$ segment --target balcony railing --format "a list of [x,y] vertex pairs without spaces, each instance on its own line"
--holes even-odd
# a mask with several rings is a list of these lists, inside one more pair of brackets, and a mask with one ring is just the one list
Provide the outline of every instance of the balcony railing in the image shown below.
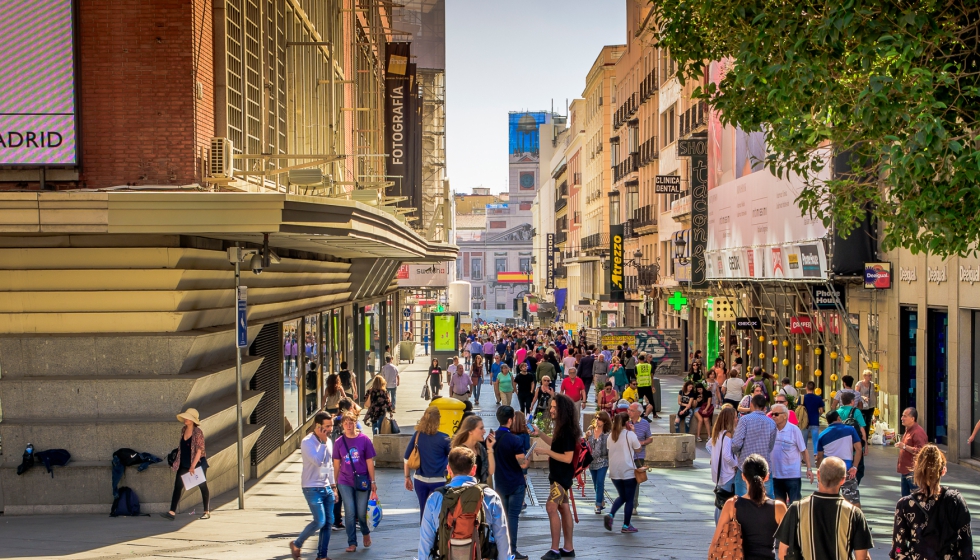
[[556,200],[555,205],[555,211],[556,213],[567,206],[567,198],[565,197],[561,197]]
[[614,183],[619,181],[627,176],[631,173],[638,171],[640,164],[640,156],[639,152],[632,152],[623,161],[613,167],[614,175]]
[[567,242],[568,237],[568,233],[565,231],[560,231],[555,234],[555,244],[559,244]]
[[659,83],[657,79],[656,70],[654,69],[644,78],[640,85],[640,101],[641,103],[645,101],[659,90]]
[[641,167],[649,164],[659,159],[659,150],[658,137],[655,136],[651,137],[640,145],[639,154],[640,159],[639,164]]
[[624,235],[624,239],[630,239],[638,236],[635,231],[635,223],[633,219],[628,219],[623,222]]
[[633,217],[634,226],[636,229],[640,229],[658,225],[657,219],[656,208],[652,205],[647,205],[634,210]]
[[608,233],[603,233],[599,234],[592,234],[583,238],[581,244],[582,251],[588,254],[595,254],[604,250],[608,250],[609,246],[609,242]]
[[615,130],[619,128],[631,118],[637,111],[641,102],[638,93],[634,92],[624,102],[617,110],[614,115],[613,124],[613,129]]
[[685,137],[691,134],[707,124],[707,119],[708,113],[706,103],[702,102],[698,103],[682,113],[679,117],[679,136]]
[[657,279],[659,271],[659,266],[654,264],[638,267],[638,282],[640,286],[651,287],[657,284]]
[[572,184],[575,185],[581,185],[582,183],[582,173],[580,172],[575,172],[577,173],[573,173],[573,179]]
[[567,278],[567,269],[565,265],[559,265],[554,268],[554,278]]

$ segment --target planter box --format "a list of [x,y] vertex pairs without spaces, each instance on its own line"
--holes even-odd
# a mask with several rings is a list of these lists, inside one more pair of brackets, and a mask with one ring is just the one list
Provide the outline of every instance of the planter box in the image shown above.
[[378,434],[373,436],[373,442],[376,453],[375,461],[376,467],[383,468],[402,468],[404,464],[404,454],[414,432],[406,434]]
[[[669,414],[669,430],[671,434],[676,433],[675,426],[676,414]],[[702,423],[702,432],[701,437],[706,439],[710,437],[707,424]],[[692,417],[691,420],[691,435],[696,436],[698,435],[693,432],[697,429],[697,420]],[[718,414],[718,410],[716,409],[713,420],[717,419]]]
[[667,468],[684,467],[692,467],[696,454],[696,448],[695,437],[690,434],[653,434],[651,443],[645,446],[646,455],[645,465],[649,467]]

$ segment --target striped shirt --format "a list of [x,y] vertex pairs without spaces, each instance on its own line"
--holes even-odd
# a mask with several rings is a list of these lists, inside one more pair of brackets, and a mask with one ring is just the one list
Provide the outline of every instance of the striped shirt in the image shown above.
[[775,534],[775,540],[790,547],[786,558],[797,558],[801,557],[805,560],[850,560],[854,551],[872,549],[873,545],[872,535],[861,510],[844,500],[840,495],[817,492],[810,496],[791,504]]

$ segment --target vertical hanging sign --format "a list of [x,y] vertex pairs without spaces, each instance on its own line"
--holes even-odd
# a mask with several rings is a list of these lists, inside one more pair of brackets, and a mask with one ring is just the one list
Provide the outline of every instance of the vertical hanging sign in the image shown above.
[[701,135],[677,142],[677,157],[690,157],[691,213],[690,251],[691,265],[691,286],[695,288],[705,287],[707,283],[707,272],[704,252],[705,253],[707,242],[708,211],[707,180],[708,171],[707,162],[707,135]]
[[610,226],[610,260],[609,264],[610,302],[625,302],[624,254],[624,228],[622,224]]
[[555,289],[555,281],[554,272],[555,260],[554,255],[555,251],[554,234],[548,233],[546,237],[546,284],[545,289]]
[[248,347],[247,326],[247,286],[241,286],[238,288],[237,301],[236,331],[237,347],[240,348]]
[[[394,183],[395,195],[408,197],[408,200],[398,203],[399,206],[415,207],[412,170],[409,164],[413,151],[412,132],[415,122],[411,92],[414,80],[409,77],[410,42],[392,42],[386,44],[385,85],[385,151],[388,155],[387,160],[386,173]],[[357,112],[353,118],[358,119]],[[354,128],[366,128],[358,126]]]

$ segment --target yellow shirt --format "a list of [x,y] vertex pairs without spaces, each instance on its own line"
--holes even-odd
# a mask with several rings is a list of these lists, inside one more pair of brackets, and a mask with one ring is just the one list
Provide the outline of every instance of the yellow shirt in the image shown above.
[[623,392],[622,398],[626,400],[631,403],[637,402],[638,394],[637,390],[629,386]]

